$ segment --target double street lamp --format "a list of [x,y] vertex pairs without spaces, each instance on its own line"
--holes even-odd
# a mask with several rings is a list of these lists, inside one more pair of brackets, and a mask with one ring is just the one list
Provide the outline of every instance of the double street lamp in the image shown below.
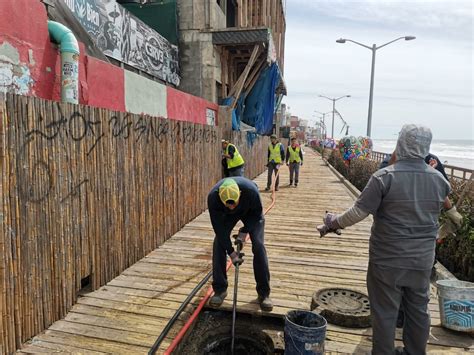
[[371,79],[370,84],[369,104],[368,113],[367,132],[367,136],[370,137],[371,135],[372,111],[373,98],[374,78],[375,56],[377,50],[394,42],[403,39],[407,41],[413,40],[417,37],[414,36],[402,36],[384,44],[379,46],[373,43],[372,47],[369,46],[350,39],[345,39],[341,38],[335,41],[339,43],[351,42],[368,49],[372,51]]
[[315,110],[314,112],[317,113],[321,114],[323,116],[321,117],[323,128],[324,126],[324,138],[326,138],[327,131],[326,133],[325,117],[326,115],[332,112],[332,111],[325,112],[325,113]]
[[333,101],[332,119],[331,137],[332,138],[334,138],[334,122],[335,106],[335,102],[343,98],[350,97],[352,96],[348,95],[345,95],[338,98],[330,98],[326,96],[322,95],[319,95],[319,97],[322,97],[327,99]]

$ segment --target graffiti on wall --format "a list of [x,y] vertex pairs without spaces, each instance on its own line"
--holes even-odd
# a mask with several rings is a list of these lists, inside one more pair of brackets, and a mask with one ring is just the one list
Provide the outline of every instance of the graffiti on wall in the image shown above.
[[215,126],[216,124],[216,111],[212,109],[208,108],[206,108],[206,121],[207,125]]
[[75,16],[95,41],[104,54],[177,86],[180,82],[179,69],[178,48],[169,42],[162,36],[133,15],[114,0],[66,0],[66,3]]
[[13,93],[23,95],[29,94],[33,84],[34,83],[28,65],[20,62],[19,51],[7,42],[4,42],[0,47],[0,92],[5,93]]

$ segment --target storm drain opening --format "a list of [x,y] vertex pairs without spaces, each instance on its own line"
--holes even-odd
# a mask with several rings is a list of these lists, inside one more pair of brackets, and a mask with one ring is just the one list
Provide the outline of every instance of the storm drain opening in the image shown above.
[[[246,354],[265,355],[282,354],[284,350],[283,330],[284,324],[283,319],[268,317],[254,316],[238,313],[236,327],[235,349],[234,354],[237,355]],[[211,310],[202,313],[198,319],[193,329],[183,343],[178,349],[177,354],[187,354],[226,355],[231,353],[231,326],[232,316],[231,312]]]
[[366,328],[371,326],[370,304],[368,296],[362,293],[353,290],[340,288],[327,288],[316,292],[312,297],[311,310],[321,314],[329,323],[350,328]]
[[[237,326],[236,331],[235,346],[234,351],[235,355],[253,354],[260,355],[274,354],[274,347],[273,342],[269,336],[263,332],[253,329],[244,328]],[[231,339],[230,334],[231,328],[224,327],[217,332],[210,334],[208,338],[205,338],[201,344],[202,354],[211,355],[231,354]]]

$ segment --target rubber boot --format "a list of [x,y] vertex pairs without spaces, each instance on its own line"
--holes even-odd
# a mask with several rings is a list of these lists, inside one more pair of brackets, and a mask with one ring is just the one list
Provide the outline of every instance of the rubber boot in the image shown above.
[[227,291],[224,291],[220,293],[215,293],[211,298],[209,302],[209,305],[213,307],[220,307],[222,304],[227,295]]

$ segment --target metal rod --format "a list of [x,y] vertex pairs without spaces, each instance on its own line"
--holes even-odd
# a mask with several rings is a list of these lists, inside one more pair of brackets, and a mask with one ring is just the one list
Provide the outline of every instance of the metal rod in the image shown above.
[[[235,267],[234,291],[233,298],[233,310],[232,321],[231,342],[231,354],[233,355],[234,353],[235,341],[235,331],[236,315],[237,303],[238,285],[239,267],[238,263]],[[237,254],[240,255],[241,249],[241,244],[239,241],[237,244]]]

